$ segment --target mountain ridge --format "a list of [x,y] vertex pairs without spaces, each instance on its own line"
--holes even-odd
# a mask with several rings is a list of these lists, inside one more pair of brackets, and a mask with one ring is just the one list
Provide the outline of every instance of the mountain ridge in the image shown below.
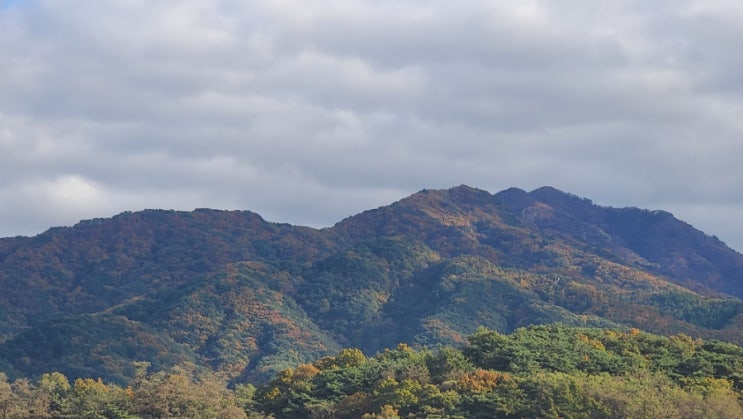
[[[218,371],[233,381],[263,379],[285,367],[312,360],[348,345],[371,353],[404,342],[420,346],[462,342],[481,325],[504,333],[531,324],[560,322],[579,326],[636,327],[658,333],[677,333],[741,343],[743,339],[743,256],[667,212],[598,206],[591,201],[547,186],[528,192],[514,187],[495,194],[462,185],[448,189],[422,190],[387,206],[368,210],[321,229],[268,222],[255,212],[200,209],[193,211],[148,210],[81,222],[71,227],[54,228],[34,237],[0,239],[0,367],[12,376],[41,374],[34,365],[57,369],[73,376],[90,369],[85,359],[97,359],[103,376],[123,383],[131,372],[131,361],[155,361],[163,367],[186,360],[202,368]],[[40,344],[61,346],[80,356],[46,359],[33,348]],[[97,324],[102,333],[92,335],[85,325]]]

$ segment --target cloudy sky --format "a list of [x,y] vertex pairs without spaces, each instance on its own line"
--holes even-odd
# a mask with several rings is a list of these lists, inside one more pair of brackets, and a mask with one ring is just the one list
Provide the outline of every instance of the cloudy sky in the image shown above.
[[556,1],[466,0],[459,2],[432,0],[240,0],[0,0],[0,236],[33,235],[52,227],[144,208],[192,209],[199,207],[254,210],[269,220],[322,227],[369,208],[385,205],[424,188],[444,188],[465,183],[492,192],[515,186],[530,190],[547,184],[606,205],[663,209],[743,251],[743,108],[743,3],[738,1],[568,0]]

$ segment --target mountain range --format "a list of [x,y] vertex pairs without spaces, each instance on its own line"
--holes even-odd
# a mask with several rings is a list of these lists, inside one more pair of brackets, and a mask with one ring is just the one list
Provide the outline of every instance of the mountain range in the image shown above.
[[53,228],[35,237],[0,238],[0,370],[12,377],[33,376],[56,370],[70,377],[99,377],[123,384],[134,375],[133,361],[148,361],[155,370],[178,365],[215,371],[233,382],[263,382],[278,371],[337,352],[342,347],[357,347],[370,355],[403,342],[413,345],[461,344],[480,326],[505,333],[530,324],[558,323],[591,327],[636,328],[665,335],[678,334],[743,344],[743,255],[664,211],[598,206],[591,201],[547,186],[528,192],[514,187],[494,194],[464,185],[445,190],[424,190],[397,202],[344,219],[332,227],[320,229],[267,222],[254,212],[200,209],[190,212],[155,210],[123,213],[111,218],[84,221],[72,227]]

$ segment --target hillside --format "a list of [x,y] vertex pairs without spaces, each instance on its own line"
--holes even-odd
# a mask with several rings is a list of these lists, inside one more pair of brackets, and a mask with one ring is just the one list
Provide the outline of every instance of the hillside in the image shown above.
[[572,327],[556,324],[528,326],[507,335],[481,328],[462,346],[415,349],[403,344],[368,357],[356,348],[345,348],[333,354],[280,371],[264,384],[239,384],[229,387],[216,373],[200,372],[181,366],[163,371],[152,371],[146,362],[136,362],[136,375],[123,386],[90,377],[71,381],[63,373],[47,373],[34,380],[23,378],[9,381],[0,373],[1,414],[10,418],[218,418],[223,419],[268,418],[306,419],[439,418],[588,418],[672,418],[737,419],[743,417],[743,348],[733,344],[691,338],[685,335],[659,336],[633,329],[625,330]]
[[345,349],[336,355],[283,371],[267,384],[258,388],[250,406],[253,410],[269,413],[277,418],[584,418],[740,418],[743,414],[740,394],[743,365],[743,350],[737,345],[691,339],[684,335],[665,337],[643,333],[635,329],[621,331],[609,329],[573,328],[560,325],[542,325],[521,328],[508,335],[481,329],[469,338],[465,348],[442,347],[438,351],[414,350],[403,344],[368,358],[353,349]]
[[743,343],[743,255],[663,211],[595,206],[591,201],[547,187],[528,192],[513,188],[494,194],[465,186],[444,190],[424,190],[391,205],[357,214],[323,230],[267,222],[249,211],[198,210],[191,212],[150,210],[83,222],[68,228],[55,228],[35,237],[0,238],[0,369],[12,376],[30,376],[56,369],[72,377],[98,375],[121,384],[133,376],[132,361],[144,360],[162,368],[186,362],[221,373],[232,381],[265,380],[286,367],[312,361],[345,347],[359,347],[369,355],[403,341],[413,345],[460,344],[481,325],[504,334],[526,325],[560,322],[567,325],[641,329],[662,334],[684,333],[691,336]]

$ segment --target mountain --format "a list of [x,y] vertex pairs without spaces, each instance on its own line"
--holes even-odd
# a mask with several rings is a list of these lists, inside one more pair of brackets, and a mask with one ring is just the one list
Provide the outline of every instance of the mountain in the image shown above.
[[345,347],[357,347],[370,354],[401,342],[417,345],[461,343],[480,326],[507,333],[526,325],[558,322],[578,326],[637,328],[661,334],[682,334],[743,344],[743,256],[667,212],[602,206],[547,186],[530,192],[514,188],[494,194],[464,185],[446,190],[424,190],[390,205],[352,216],[327,229],[317,229],[272,223],[249,211],[198,210],[191,212],[149,210],[82,222],[70,228],[54,228],[36,237],[0,238],[0,370],[11,376],[34,376],[54,369],[70,376],[99,376],[122,383],[134,374],[132,361],[145,360],[158,369],[184,363],[216,371],[235,382],[265,380],[283,368],[317,359]]

